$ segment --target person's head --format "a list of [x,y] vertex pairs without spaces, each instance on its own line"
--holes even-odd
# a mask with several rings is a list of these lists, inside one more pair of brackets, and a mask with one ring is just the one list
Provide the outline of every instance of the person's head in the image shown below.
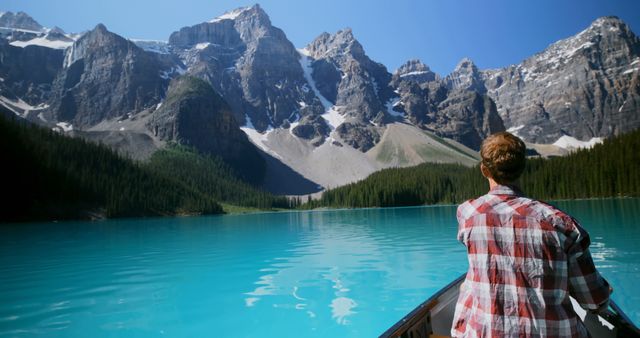
[[526,146],[522,140],[510,133],[506,132],[499,132],[489,136],[482,142],[480,151],[481,159],[481,170],[483,175],[488,178],[492,179],[499,184],[509,184],[514,182],[519,178],[523,171],[525,166],[525,160]]

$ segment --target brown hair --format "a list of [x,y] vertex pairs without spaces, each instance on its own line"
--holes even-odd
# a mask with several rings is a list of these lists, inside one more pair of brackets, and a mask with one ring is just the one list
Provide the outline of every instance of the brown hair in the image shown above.
[[508,132],[499,132],[489,136],[482,142],[480,152],[481,158],[481,162],[488,170],[491,176],[498,184],[505,184],[513,182],[519,178],[523,171],[525,166],[525,157],[526,147],[523,141],[519,138]]

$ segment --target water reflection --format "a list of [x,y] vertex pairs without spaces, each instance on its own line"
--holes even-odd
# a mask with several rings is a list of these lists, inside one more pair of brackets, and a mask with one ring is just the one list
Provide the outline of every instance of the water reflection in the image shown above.
[[[370,288],[372,284],[380,284],[380,296],[384,297],[398,289],[408,290],[417,289],[421,290],[434,283],[432,277],[434,273],[428,267],[438,265],[442,254],[448,251],[455,234],[455,224],[442,224],[443,216],[441,209],[422,209],[413,212],[390,210],[366,210],[352,211],[354,217],[349,219],[349,225],[335,212],[292,213],[288,222],[300,236],[288,245],[288,255],[274,258],[266,262],[254,284],[254,289],[244,294],[244,302],[247,307],[253,307],[264,302],[278,308],[304,311],[311,319],[325,314],[339,325],[349,325],[358,314],[360,303],[358,287],[365,285]],[[380,231],[379,227],[387,227],[391,219],[395,222],[405,216],[406,227],[393,232]],[[440,228],[448,239],[429,241],[429,237],[440,236]],[[322,304],[327,298],[329,291],[331,295],[329,303]],[[448,209],[445,219],[453,217]],[[438,224],[429,224],[431,219],[437,220]],[[361,295],[370,299],[371,294]],[[466,266],[458,266],[462,272]],[[426,224],[421,228],[415,224]],[[402,304],[404,300],[398,300],[398,304]]]

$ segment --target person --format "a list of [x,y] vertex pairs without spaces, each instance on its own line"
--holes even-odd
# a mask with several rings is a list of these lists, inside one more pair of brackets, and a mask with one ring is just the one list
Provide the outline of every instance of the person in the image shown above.
[[589,337],[586,327],[574,311],[569,296],[573,297],[585,309],[599,311],[606,308],[611,290],[608,283],[597,271],[588,248],[590,243],[589,235],[574,218],[554,207],[541,201],[525,197],[515,183],[524,170],[526,148],[523,141],[508,132],[501,132],[490,136],[483,141],[480,152],[481,158],[480,168],[483,176],[488,180],[490,189],[487,194],[463,203],[457,208],[458,238],[467,248],[469,267],[466,277],[461,287],[455,310],[451,335],[455,337]]

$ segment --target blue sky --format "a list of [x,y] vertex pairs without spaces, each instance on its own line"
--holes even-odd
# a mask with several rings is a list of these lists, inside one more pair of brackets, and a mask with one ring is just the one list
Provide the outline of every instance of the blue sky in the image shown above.
[[[442,75],[449,74],[462,57],[470,57],[481,68],[496,68],[519,62],[558,40],[578,33],[599,16],[616,15],[625,21],[635,32],[640,34],[640,0],[527,0],[395,0],[391,1],[371,0],[367,1],[331,0],[264,0],[258,2],[269,15],[273,24],[283,30],[296,47],[303,47],[324,31],[332,33],[345,27],[350,27],[371,58],[386,65],[392,71],[409,59],[418,58]],[[3,0],[0,4],[0,11],[25,11],[46,27],[58,26],[69,32],[78,32],[92,28],[98,23],[104,23],[108,29],[126,37],[135,38],[167,40],[170,33],[181,27],[203,22],[235,8],[253,4],[257,1],[199,0]]]

